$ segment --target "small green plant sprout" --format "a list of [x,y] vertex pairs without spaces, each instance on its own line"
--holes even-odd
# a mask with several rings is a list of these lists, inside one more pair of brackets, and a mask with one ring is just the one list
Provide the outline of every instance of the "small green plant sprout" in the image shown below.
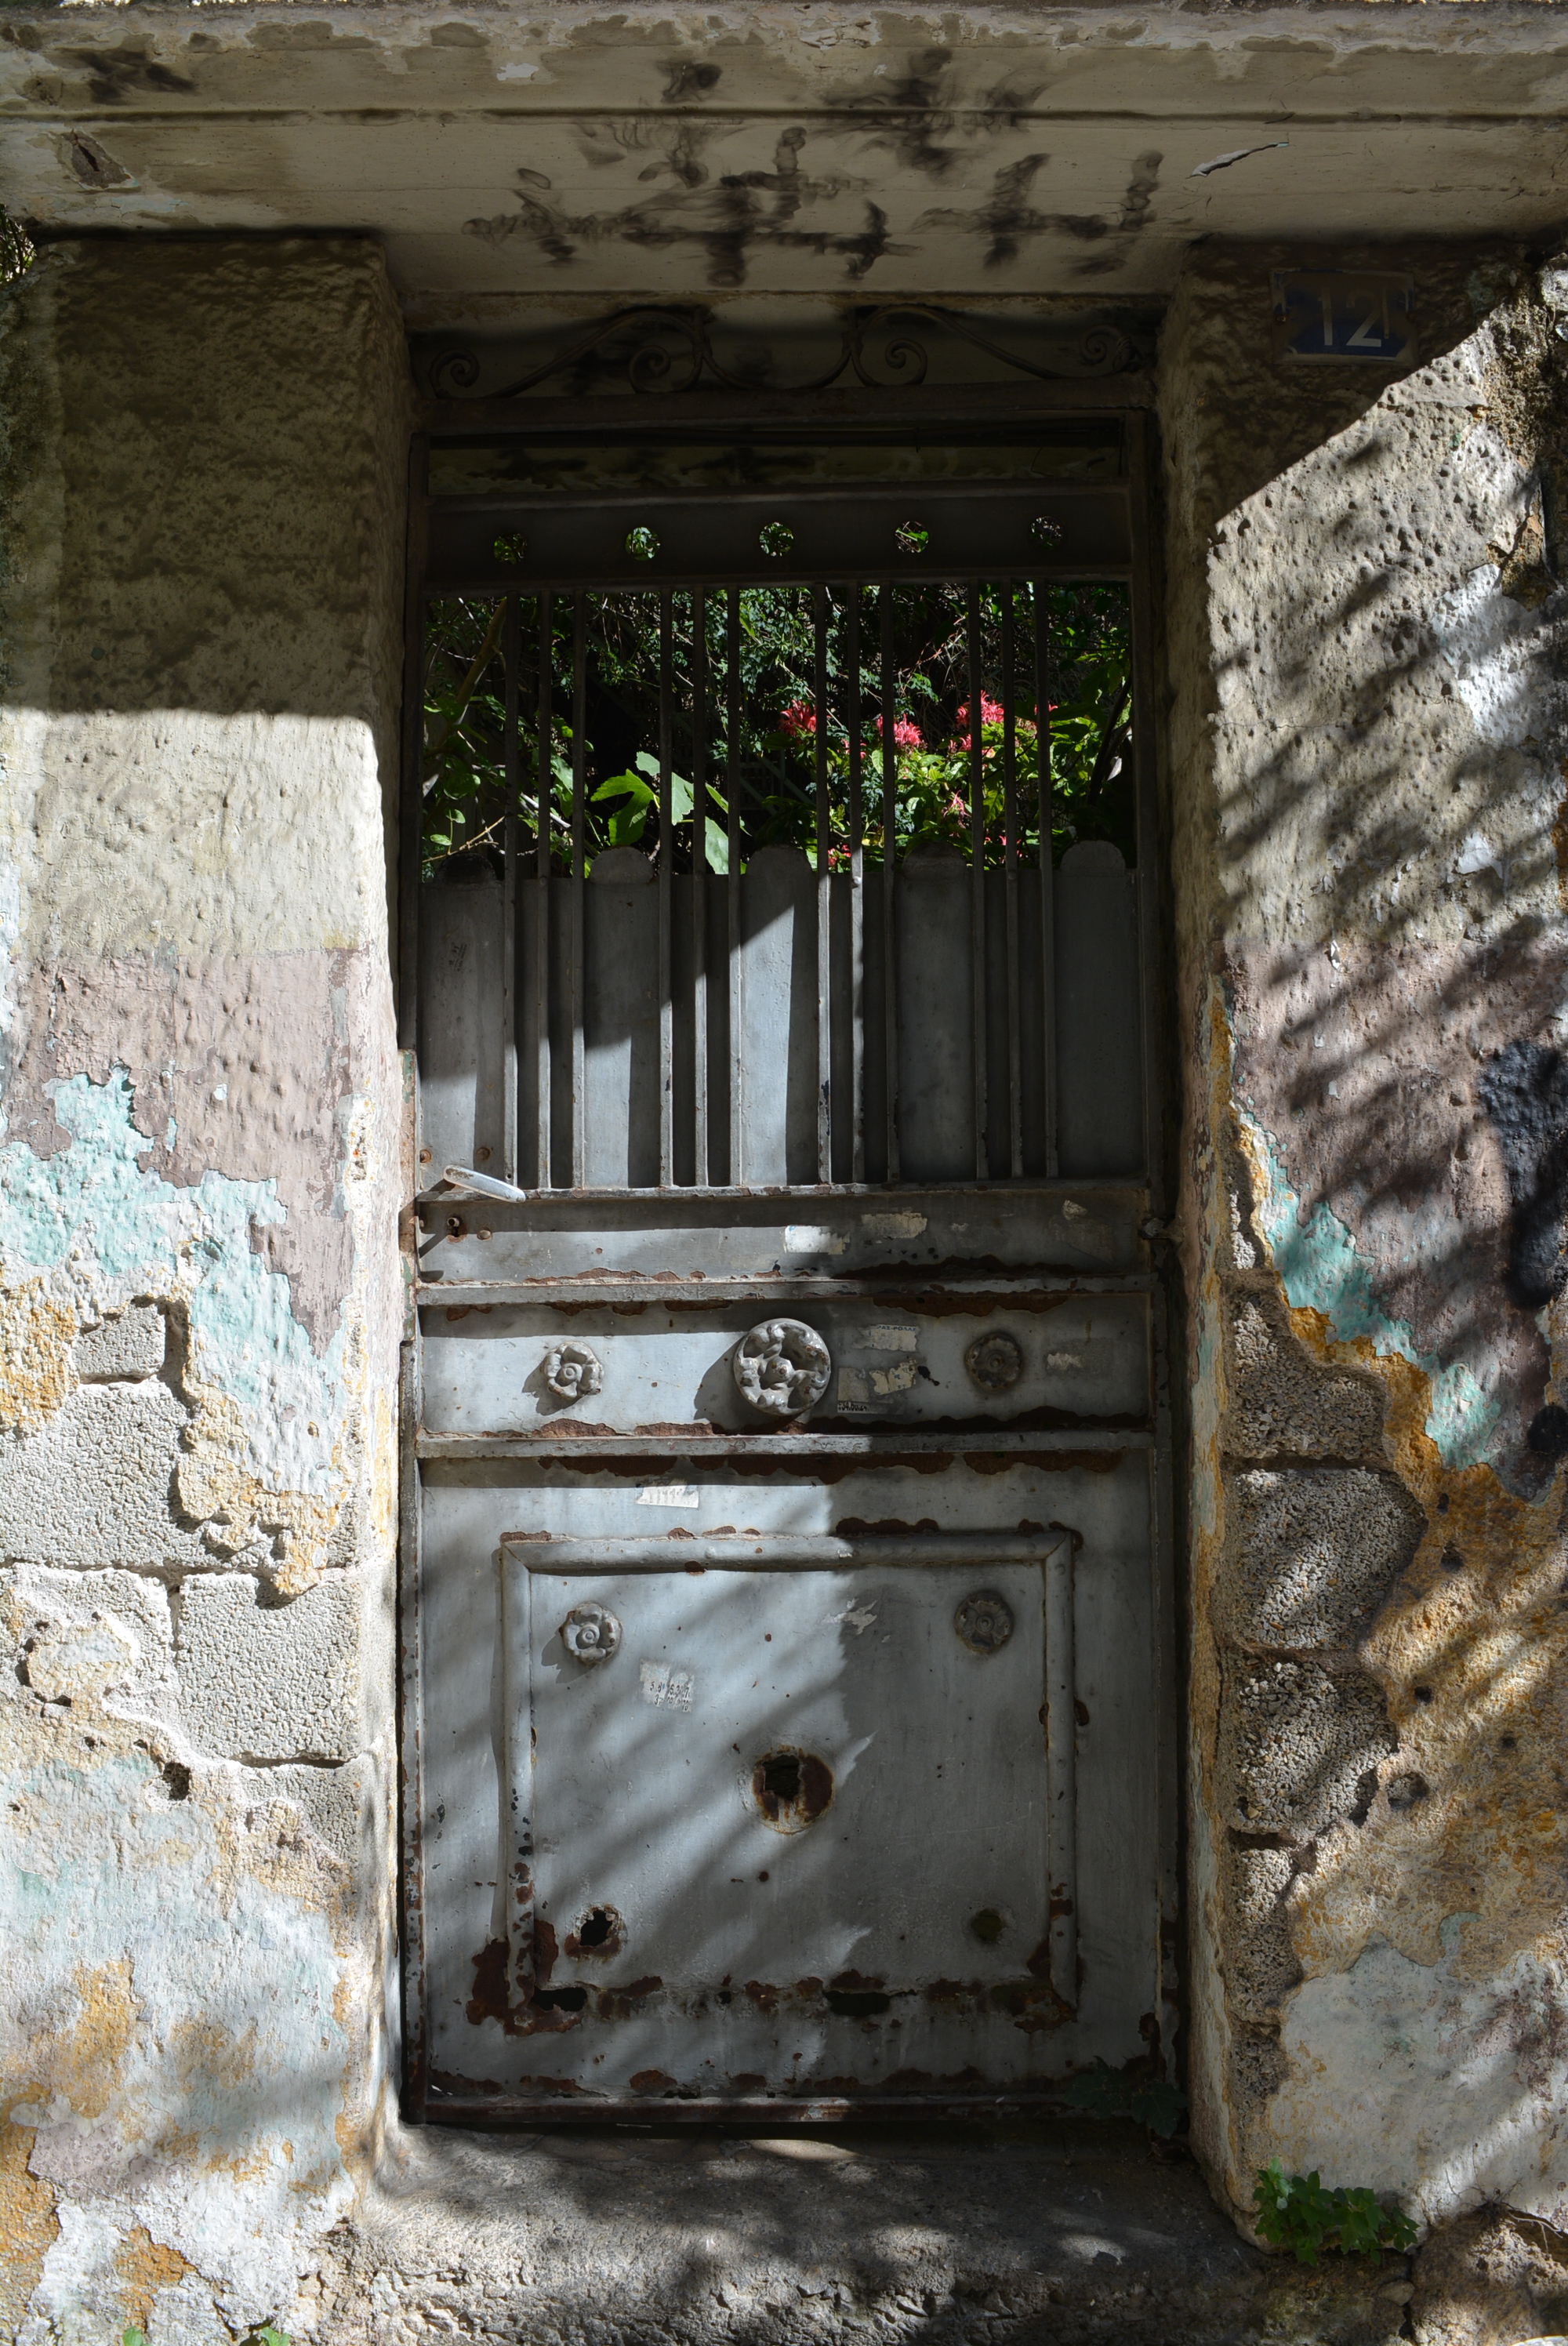
[[252,2329],[242,2342],[242,2346],[292,2346],[289,2334],[271,2322],[266,2322]]
[[147,2346],[147,2340],[144,2332],[136,2325],[127,2323],[121,2333],[117,2346]]
[[1273,2246],[1290,2248],[1299,2264],[1317,2267],[1322,2249],[1346,2254],[1369,2253],[1380,2261],[1382,2249],[1401,2253],[1415,2244],[1418,2228],[1400,2209],[1383,2207],[1368,2187],[1324,2188],[1318,2172],[1287,2178],[1277,2158],[1257,2172],[1254,2213],[1259,2234]]

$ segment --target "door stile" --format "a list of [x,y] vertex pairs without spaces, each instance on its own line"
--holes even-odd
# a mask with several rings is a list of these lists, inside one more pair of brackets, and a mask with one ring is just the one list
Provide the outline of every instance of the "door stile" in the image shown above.
[[553,597],[546,589],[537,599],[535,754],[535,946],[534,1056],[535,1071],[537,1184],[542,1192],[553,1187],[552,1047],[549,1021],[551,993],[551,912],[553,773]]
[[979,585],[972,580],[968,588],[966,615],[970,740],[969,792],[970,801],[971,889],[972,1084],[975,1178],[983,1182],[990,1174],[988,1124],[988,974],[986,944],[985,801]]
[[518,1179],[519,1106],[516,989],[518,873],[517,811],[521,784],[519,709],[521,651],[520,597],[507,597],[503,644],[504,684],[504,747],[506,805],[503,821],[503,909],[500,997],[503,1056],[501,1178],[514,1186]]
[[897,696],[897,659],[892,587],[886,580],[878,588],[881,659],[881,726],[883,1041],[885,1127],[885,1177],[890,1185],[900,1180],[899,1114],[899,1036],[896,905]]

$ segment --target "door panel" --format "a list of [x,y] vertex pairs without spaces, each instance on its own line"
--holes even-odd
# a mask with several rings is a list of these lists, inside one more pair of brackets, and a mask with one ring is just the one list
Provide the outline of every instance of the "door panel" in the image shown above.
[[[1120,420],[1104,420],[1105,468],[1092,494],[1045,493],[959,432],[941,461],[957,491],[912,510],[905,445],[856,441],[854,495],[809,487],[820,450],[741,451],[746,496],[715,497],[711,451],[685,477],[673,402],[551,452],[531,434],[516,477],[581,488],[427,500],[431,594],[477,597],[473,665],[449,667],[423,746],[412,722],[406,817],[429,872],[404,897],[417,1177],[409,1216],[402,1591],[406,2106],[445,2120],[765,2116],[1030,2106],[1089,2062],[1168,2064],[1174,1830],[1167,1472],[1149,1004],[1154,904],[1148,757],[1086,619],[1076,668],[1051,649],[1071,577],[1137,584],[1141,520]],[[477,846],[460,858],[420,824],[429,770],[457,736]],[[1135,825],[1094,817],[1128,760],[1136,764]],[[476,692],[498,728],[493,773],[463,728]],[[916,695],[906,638],[952,637]]]

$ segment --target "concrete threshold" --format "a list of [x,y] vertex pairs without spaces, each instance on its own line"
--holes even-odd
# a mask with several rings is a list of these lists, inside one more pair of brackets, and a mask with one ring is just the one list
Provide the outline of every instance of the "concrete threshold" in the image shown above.
[[1408,2260],[1330,2259],[1316,2273],[1247,2245],[1216,2208],[1196,2165],[1129,2125],[1071,2121],[1009,2127],[891,2126],[741,2137],[715,2130],[599,2128],[506,2136],[433,2127],[399,2132],[358,2215],[331,2237],[322,2275],[321,2346],[389,2345],[456,2334],[557,2346],[640,2346],[657,2341],[830,2346],[836,2341],[1011,2346],[1011,2341],[1146,2341],[1155,2346],[1374,2346],[1410,2335]]

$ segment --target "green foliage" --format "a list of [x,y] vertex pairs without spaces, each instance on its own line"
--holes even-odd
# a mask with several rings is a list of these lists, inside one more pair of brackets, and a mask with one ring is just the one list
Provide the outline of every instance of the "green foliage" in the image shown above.
[[[728,869],[729,800],[734,795],[742,856],[779,842],[816,855],[819,719],[832,867],[848,865],[851,834],[851,726],[859,740],[861,847],[868,866],[921,844],[972,852],[967,801],[973,778],[965,590],[936,584],[899,589],[894,603],[896,790],[891,838],[884,841],[881,749],[881,614],[878,590],[860,590],[858,676],[850,669],[850,598],[840,589],[828,594],[824,708],[816,709],[817,650],[811,590],[793,586],[746,588],[739,597],[736,708],[729,707],[728,598],[706,596],[699,644],[696,597],[675,594],[668,646],[661,645],[658,597],[632,590],[583,597],[582,700],[585,855],[632,843],[658,856],[659,678],[667,658],[672,702],[670,853],[676,868],[690,868],[697,774],[705,786],[708,869]],[[1096,586],[1045,589],[1054,857],[1080,837],[1111,837],[1133,862],[1136,836],[1131,778],[1129,618],[1124,589]],[[427,875],[448,856],[501,846],[506,812],[504,640],[508,598],[435,600],[427,612],[423,852]],[[1039,853],[1033,599],[1029,588],[983,588],[979,600],[982,709],[980,748],[985,861],[1001,862],[1007,760],[1012,756],[1020,855],[1032,862]],[[547,643],[540,647],[537,599],[522,596],[517,611],[521,648],[515,800],[520,847],[531,855],[541,820],[558,864],[570,859],[575,733],[574,615],[569,597],[555,598]],[[538,773],[540,649],[545,654],[550,756],[542,791]],[[1009,743],[1000,717],[1003,671],[1010,650],[1018,717]],[[695,709],[699,674],[707,695],[700,743]]]
[[1186,2096],[1176,2085],[1113,2068],[1100,2058],[1089,2069],[1074,2077],[1055,2093],[1056,2100],[1097,2117],[1127,2117],[1145,2126],[1152,2135],[1169,2139],[1186,2107]]
[[36,257],[36,249],[21,224],[5,212],[0,210],[0,286],[9,284],[21,277],[32,264]]
[[[242,2342],[242,2346],[292,2346],[289,2334],[274,2324],[270,2322],[253,2327]],[[118,2346],[148,2346],[145,2333],[135,2325],[127,2323],[121,2333]]]
[[1415,2244],[1418,2228],[1402,2211],[1383,2207],[1369,2188],[1340,2187],[1326,2190],[1318,2172],[1286,2178],[1277,2158],[1257,2172],[1254,2213],[1259,2233],[1272,2245],[1290,2248],[1298,2263],[1317,2267],[1320,2251],[1329,2249],[1346,2254],[1369,2253],[1379,2259],[1383,2249],[1400,2253]]

